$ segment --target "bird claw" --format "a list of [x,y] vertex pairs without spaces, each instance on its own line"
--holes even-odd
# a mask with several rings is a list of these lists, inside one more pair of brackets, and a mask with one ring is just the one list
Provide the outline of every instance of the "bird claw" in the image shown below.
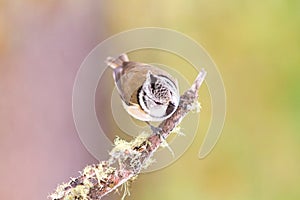
[[158,134],[160,134],[162,132],[162,128],[153,126],[151,125],[150,127],[153,133]]
[[152,132],[158,135],[161,135],[162,131],[162,128],[151,125],[149,122],[145,122],[150,126]]

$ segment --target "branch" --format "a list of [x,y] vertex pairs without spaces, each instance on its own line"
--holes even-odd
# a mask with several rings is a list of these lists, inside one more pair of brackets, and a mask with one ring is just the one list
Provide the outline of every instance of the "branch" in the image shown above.
[[151,136],[146,136],[142,134],[130,142],[124,141],[118,138],[115,141],[115,146],[110,153],[110,159],[107,161],[102,161],[98,164],[88,166],[84,168],[79,177],[71,179],[69,182],[58,186],[55,192],[49,196],[53,200],[70,200],[74,199],[83,200],[98,200],[109,193],[115,190],[124,183],[134,178],[139,174],[141,170],[147,168],[151,163],[153,155],[160,146],[170,134],[173,129],[179,124],[189,111],[193,110],[198,98],[198,90],[203,82],[206,75],[206,70],[202,69],[190,89],[185,92],[180,98],[179,106],[172,116],[162,122],[156,132],[152,132]]

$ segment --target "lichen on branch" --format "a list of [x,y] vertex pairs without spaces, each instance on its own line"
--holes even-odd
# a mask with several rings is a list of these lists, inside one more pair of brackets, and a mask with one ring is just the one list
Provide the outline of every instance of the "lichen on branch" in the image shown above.
[[53,200],[98,200],[116,189],[123,184],[137,177],[140,172],[152,163],[152,156],[170,134],[175,127],[180,124],[180,123],[187,113],[198,107],[198,90],[206,77],[206,71],[202,69],[190,89],[185,92],[180,98],[180,102],[178,107],[171,117],[160,123],[157,130],[150,135],[141,134],[130,142],[127,142],[119,138],[116,138],[114,143],[115,145],[109,154],[110,156],[109,160],[85,167],[77,178],[72,178],[68,183],[64,183],[58,186],[55,192],[48,197]]

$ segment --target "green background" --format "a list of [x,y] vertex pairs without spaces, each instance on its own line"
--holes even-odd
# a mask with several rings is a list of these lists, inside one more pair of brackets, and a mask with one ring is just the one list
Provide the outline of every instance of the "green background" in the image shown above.
[[[71,176],[78,176],[77,172],[85,166],[96,162],[86,150],[79,140],[72,120],[71,103],[72,88],[76,73],[81,63],[90,50],[107,37],[129,29],[150,26],[170,28],[190,36],[204,47],[216,63],[223,78],[227,96],[227,112],[225,124],[221,137],[214,149],[206,159],[199,160],[197,155],[210,119],[211,107],[206,85],[200,91],[200,98],[203,108],[201,113],[199,130],[193,143],[181,158],[171,166],[158,171],[141,175],[131,186],[131,196],[126,199],[187,199],[192,200],[237,199],[241,200],[260,199],[299,199],[300,165],[300,86],[299,82],[300,70],[300,1],[293,0],[243,1],[234,0],[224,1],[198,1],[194,0],[184,1],[76,1],[9,1],[1,0],[0,5],[0,152],[1,159],[0,174],[2,178],[0,190],[1,199],[44,199],[59,183],[67,180]],[[181,67],[182,61],[166,56],[165,61],[176,69]],[[132,56],[135,58],[147,61],[147,57],[140,52]],[[187,74],[188,81],[193,82],[195,72]],[[120,199],[119,195],[112,195],[105,199]],[[150,57],[156,53],[147,52]]]

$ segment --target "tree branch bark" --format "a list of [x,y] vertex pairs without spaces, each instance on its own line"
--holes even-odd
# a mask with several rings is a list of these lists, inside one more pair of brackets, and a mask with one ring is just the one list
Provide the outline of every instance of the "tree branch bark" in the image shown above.
[[84,168],[79,177],[71,179],[70,182],[59,185],[54,193],[49,196],[51,200],[69,200],[73,199],[84,200],[98,200],[116,189],[123,184],[137,176],[141,170],[145,168],[151,163],[151,159],[153,155],[160,146],[170,134],[173,129],[179,124],[189,111],[193,110],[198,98],[198,90],[206,77],[206,71],[202,69],[190,89],[185,92],[180,98],[180,102],[178,108],[171,117],[165,120],[159,125],[158,129],[149,136],[140,135],[129,143],[118,138],[115,141],[115,146],[110,153],[110,159],[107,161],[102,161],[98,164],[88,166]]

